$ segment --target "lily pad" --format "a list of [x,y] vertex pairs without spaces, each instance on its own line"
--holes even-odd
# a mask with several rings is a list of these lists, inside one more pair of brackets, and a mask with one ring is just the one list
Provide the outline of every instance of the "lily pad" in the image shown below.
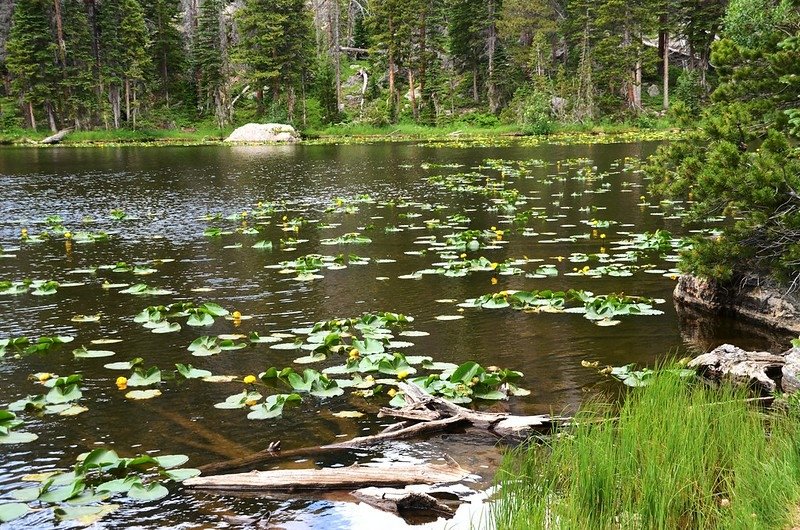
[[146,390],[137,390],[131,391],[125,394],[125,398],[136,400],[142,400],[151,399],[159,396],[162,394],[160,390],[156,389],[150,389]]

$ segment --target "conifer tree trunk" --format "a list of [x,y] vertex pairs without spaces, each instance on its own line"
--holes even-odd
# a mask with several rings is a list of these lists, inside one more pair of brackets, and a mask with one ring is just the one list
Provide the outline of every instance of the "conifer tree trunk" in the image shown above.
[[663,109],[668,111],[669,107],[669,34],[668,30],[664,30],[664,41],[663,64]]
[[126,114],[126,121],[131,120],[131,106],[130,81],[127,77],[124,82],[125,92]]
[[499,109],[500,104],[495,81],[495,57],[497,42],[497,30],[495,8],[495,0],[490,0],[488,8],[490,21],[488,39],[488,70],[487,97],[490,109],[492,113],[496,113]]
[[33,103],[29,101],[27,104],[27,108],[29,121],[31,128],[35,131],[37,130],[37,126],[33,107]]

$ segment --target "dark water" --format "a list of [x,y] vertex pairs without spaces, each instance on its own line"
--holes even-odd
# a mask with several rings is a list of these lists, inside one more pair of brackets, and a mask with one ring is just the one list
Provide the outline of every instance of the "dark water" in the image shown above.
[[[166,382],[159,386],[164,395],[149,401],[129,401],[113,384],[120,373],[103,368],[104,363],[140,357],[164,369],[187,362],[218,374],[243,375],[290,365],[297,352],[270,349],[266,344],[209,357],[192,357],[185,348],[196,336],[257,331],[262,335],[372,311],[400,312],[414,317],[413,329],[430,332],[406,352],[458,363],[469,360],[521,370],[531,395],[494,406],[522,414],[572,410],[590,392],[613,386],[594,370],[581,367],[581,359],[612,365],[654,362],[658,357],[731,340],[746,346],[758,340],[732,322],[679,318],[670,302],[660,305],[662,316],[624,318],[621,326],[599,327],[580,316],[467,309],[460,320],[439,321],[437,315],[460,315],[454,302],[503,289],[581,288],[598,293],[621,292],[669,300],[675,281],[660,274],[635,273],[631,278],[564,276],[580,265],[556,258],[576,252],[595,253],[627,237],[619,232],[643,232],[665,227],[676,235],[687,233],[671,210],[639,205],[647,183],[639,172],[623,171],[624,159],[647,156],[655,144],[631,144],[452,149],[392,144],[341,146],[60,149],[3,149],[0,153],[0,245],[18,246],[21,228],[39,234],[46,216],[57,214],[72,232],[82,229],[86,216],[96,221],[87,227],[113,233],[110,242],[67,245],[61,236],[38,244],[22,244],[15,257],[0,258],[0,280],[45,279],[86,282],[86,286],[61,288],[55,296],[0,296],[0,337],[70,334],[77,340],[47,354],[0,360],[0,406],[43,390],[27,376],[37,372],[84,374],[84,404],[90,410],[76,417],[19,415],[40,439],[23,445],[0,445],[0,499],[19,486],[23,474],[68,467],[80,453],[104,444],[127,456],[145,451],[189,454],[191,467],[213,462],[226,454],[263,449],[271,440],[282,440],[283,449],[327,443],[373,432],[386,422],[373,415],[385,401],[343,396],[322,402],[309,396],[279,420],[248,421],[243,410],[218,410],[212,405],[241,390],[242,383]],[[508,228],[482,197],[439,190],[426,182],[428,176],[470,170],[488,159],[545,161],[507,185],[527,195],[526,208],[541,207],[549,220],[530,220],[525,226],[541,234],[527,237],[515,230],[506,231],[502,248],[478,252],[495,262],[526,256],[558,265],[559,276],[542,279],[477,273],[465,278],[426,276],[419,280],[398,279],[441,260],[434,254],[404,254],[426,248],[413,242],[420,236],[449,234],[452,230],[427,228],[424,221],[461,213],[471,218],[470,228]],[[339,496],[227,496],[187,491],[172,485],[170,497],[155,503],[129,503],[98,524],[106,528],[254,528],[271,511],[270,523],[282,528],[405,527],[404,521]],[[483,440],[456,433],[421,442],[390,445],[376,451],[326,457],[320,463],[438,460],[445,452],[489,481],[499,452]],[[145,306],[176,301],[211,301],[253,317],[238,324],[219,318],[212,328],[183,327],[180,333],[153,335],[132,320]],[[265,266],[311,253],[341,253],[397,260],[322,272],[325,278],[304,284]],[[200,218],[209,213],[234,214],[252,209],[259,201],[288,202],[288,211],[278,212],[260,236],[234,234],[212,239],[202,235],[207,226],[237,227],[241,220],[207,223]],[[120,262],[143,264],[158,258],[175,260],[155,265],[157,273],[140,277],[100,270],[93,274],[67,274],[71,270]],[[361,204],[357,213],[324,213],[334,198],[363,194],[380,201],[413,202],[412,207]],[[145,283],[175,291],[176,295],[138,297],[102,288],[102,282]],[[124,342],[96,347],[117,352],[113,359],[73,359],[72,348],[103,338],[121,338]],[[370,226],[371,245],[331,247],[318,241]],[[310,223],[295,233],[281,230],[281,215],[342,224],[326,230]],[[44,509],[11,525],[50,528],[53,515]],[[281,251],[277,241],[292,235],[309,240],[290,252]],[[575,179],[578,168],[595,166],[606,178]],[[618,221],[613,226],[593,232],[584,222],[592,218]],[[267,238],[277,243],[272,253],[249,248],[255,240]],[[361,419],[338,419],[331,411],[358,410],[368,413]],[[98,323],[71,323],[74,314],[102,314]],[[411,224],[423,229],[384,234],[384,226]],[[134,219],[113,221],[108,214],[118,208]],[[586,233],[589,238],[555,243],[541,242]],[[426,164],[461,164],[460,168],[422,168]],[[558,161],[580,158],[588,161],[563,165]],[[655,266],[667,270],[676,264],[658,261]],[[312,462],[290,462],[284,465],[306,467]],[[214,435],[228,439],[224,448]],[[432,210],[419,204],[444,205]]]

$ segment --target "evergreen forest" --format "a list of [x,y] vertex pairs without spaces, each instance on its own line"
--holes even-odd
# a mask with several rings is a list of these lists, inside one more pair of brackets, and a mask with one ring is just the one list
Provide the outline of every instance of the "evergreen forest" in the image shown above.
[[[732,13],[726,0],[24,0],[0,7],[0,129],[61,130],[213,127],[224,128],[254,120],[286,122],[308,131],[332,124],[362,124],[379,127],[400,123],[440,126],[457,122],[482,127],[513,123],[524,133],[551,133],[555,124],[628,122],[647,128],[666,118],[677,124],[693,123],[719,80],[711,52],[725,24],[754,22],[745,14]],[[742,9],[767,10],[755,5],[775,2],[738,0]],[[747,26],[740,28],[744,35],[754,36]]]

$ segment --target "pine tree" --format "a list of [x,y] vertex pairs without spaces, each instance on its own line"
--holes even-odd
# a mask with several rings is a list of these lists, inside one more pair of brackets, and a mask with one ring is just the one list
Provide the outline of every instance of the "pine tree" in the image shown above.
[[450,51],[460,72],[467,73],[471,76],[471,89],[472,97],[475,103],[480,102],[480,87],[485,79],[482,73],[485,45],[483,32],[489,15],[486,2],[475,2],[471,0],[452,0],[450,7],[448,32],[450,41]]
[[139,104],[137,97],[138,87],[151,63],[148,51],[149,41],[143,10],[138,0],[106,0],[99,6],[100,51],[104,80],[107,85],[115,129],[120,127],[121,105],[123,94],[125,103],[126,119],[135,129],[136,123],[136,114]]
[[182,37],[178,29],[179,20],[180,0],[142,0],[142,7],[145,13],[150,37],[150,53],[153,70],[156,80],[157,90],[164,99],[166,104],[170,104],[170,93],[177,90],[185,68],[186,59]]
[[96,100],[94,96],[96,83],[92,45],[92,35],[88,17],[83,0],[64,0],[62,9],[63,29],[65,44],[65,74],[62,81],[63,91],[66,98],[65,103],[66,118],[73,122],[75,129],[88,128],[91,124],[93,115],[97,108]]
[[285,92],[288,115],[291,120],[296,98],[296,90],[303,80],[308,68],[312,42],[312,23],[310,14],[303,0],[247,0],[237,14],[237,21],[240,34],[240,42],[234,54],[235,60],[244,66],[247,80],[256,87],[259,116],[264,114],[264,90],[266,86],[272,93],[273,102],[277,103]]
[[223,30],[222,0],[204,0],[200,7],[198,15],[198,25],[194,38],[192,53],[192,58],[198,94],[198,107],[202,113],[213,107],[218,127],[223,128],[230,120],[227,74],[227,50],[225,44],[225,34]]
[[9,73],[13,76],[12,90],[21,97],[27,122],[32,128],[37,129],[34,107],[43,107],[48,117],[51,129],[55,130],[54,101],[57,95],[55,90],[59,76],[58,67],[56,62],[57,48],[50,25],[50,15],[47,2],[43,0],[26,0],[17,3],[13,14],[11,30],[6,44],[7,56],[6,62]]

